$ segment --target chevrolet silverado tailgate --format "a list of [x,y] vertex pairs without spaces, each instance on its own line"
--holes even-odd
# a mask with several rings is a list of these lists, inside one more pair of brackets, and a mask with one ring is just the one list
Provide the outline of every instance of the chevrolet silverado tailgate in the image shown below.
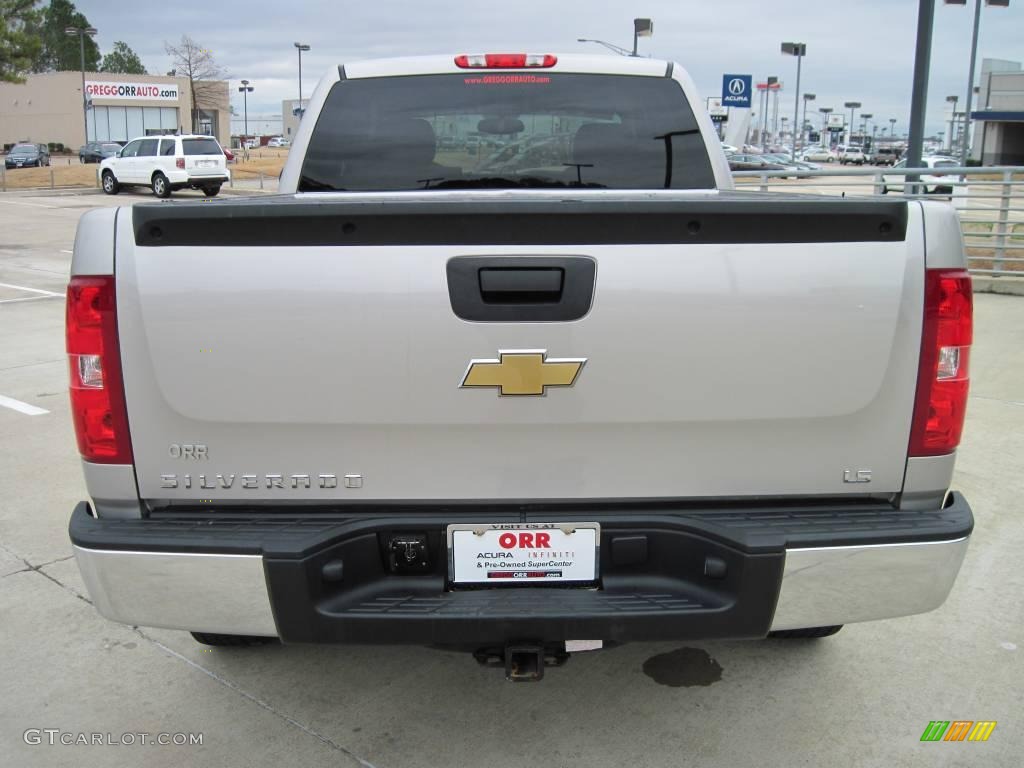
[[[154,503],[178,500],[460,500],[787,497],[896,493],[902,487],[920,344],[924,245],[917,203],[717,194],[561,193],[333,195],[137,206],[119,211],[116,258],[118,317],[128,412],[140,495]],[[557,361],[579,362],[564,382]],[[538,377],[548,383],[543,396],[528,396]]]

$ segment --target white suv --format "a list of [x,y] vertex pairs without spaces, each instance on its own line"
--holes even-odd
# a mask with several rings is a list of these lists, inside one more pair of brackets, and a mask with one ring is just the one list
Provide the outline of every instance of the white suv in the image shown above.
[[849,164],[864,165],[866,158],[861,147],[857,146],[848,146],[842,149],[839,157],[840,163],[844,165]]
[[186,188],[201,189],[207,197],[218,195],[222,185],[230,179],[223,150],[214,137],[193,135],[139,137],[127,143],[118,154],[102,161],[99,170],[103,190],[108,194],[117,194],[124,186],[150,186],[157,197],[166,198],[175,190]]

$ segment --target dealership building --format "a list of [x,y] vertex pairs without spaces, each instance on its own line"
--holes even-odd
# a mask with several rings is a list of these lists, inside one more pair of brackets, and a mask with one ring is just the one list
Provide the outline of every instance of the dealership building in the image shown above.
[[[60,143],[74,150],[88,141],[107,141],[124,142],[137,137],[191,131],[192,106],[188,78],[172,76],[131,75],[107,73],[84,73],[88,108],[83,121],[82,72],[55,72],[28,75],[24,83],[0,83],[0,143],[9,144],[17,142]],[[229,143],[230,127],[229,91],[227,81],[202,82],[201,95],[197,93],[200,133],[214,135],[224,146]]]
[[1024,71],[1020,62],[989,59],[984,59],[982,69],[976,110],[972,110],[971,119],[973,123],[973,157],[987,165],[1024,165]]

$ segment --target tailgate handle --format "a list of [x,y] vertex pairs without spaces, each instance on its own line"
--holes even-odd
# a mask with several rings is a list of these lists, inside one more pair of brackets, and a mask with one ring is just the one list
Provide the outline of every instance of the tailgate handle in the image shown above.
[[595,290],[596,262],[592,257],[579,255],[507,255],[497,256],[466,255],[451,257],[445,266],[449,296],[453,313],[463,320],[477,322],[566,322],[582,319],[590,310]]
[[481,268],[478,273],[481,297],[485,303],[548,303],[560,301],[564,282],[564,269],[555,267],[545,268],[513,267],[499,267],[495,268]]

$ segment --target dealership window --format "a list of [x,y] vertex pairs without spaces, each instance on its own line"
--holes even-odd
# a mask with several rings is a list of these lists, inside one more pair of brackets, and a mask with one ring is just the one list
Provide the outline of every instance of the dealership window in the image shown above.
[[88,141],[109,141],[124,142],[140,136],[165,134],[178,132],[178,108],[155,107],[94,106],[89,112],[88,122],[89,130]]

